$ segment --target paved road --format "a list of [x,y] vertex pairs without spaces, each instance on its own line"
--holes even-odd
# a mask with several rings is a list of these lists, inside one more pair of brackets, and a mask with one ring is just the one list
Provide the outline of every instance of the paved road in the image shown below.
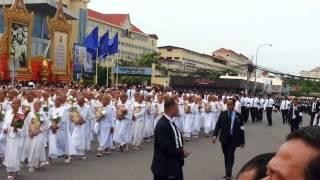
[[[25,167],[17,179],[22,180],[106,180],[152,180],[152,175],[150,171],[150,165],[152,160],[153,150],[152,144],[147,144],[139,151],[132,151],[129,153],[120,153],[116,152],[107,157],[100,158],[96,158],[93,152],[89,154],[87,161],[73,161],[70,165],[65,165],[62,160],[56,161],[53,165],[46,167],[35,173],[31,174],[27,172]],[[185,148],[192,152],[191,156],[186,160],[186,164],[184,170],[186,180],[220,180],[224,173],[223,157],[220,144],[212,145],[210,139],[201,136],[200,138],[187,143]],[[283,141],[286,135],[289,131],[288,125],[283,125],[279,113],[274,114],[274,127],[266,127],[266,120],[258,124],[253,124],[249,123],[246,127],[246,147],[243,149],[237,149],[236,154],[234,172],[237,172],[244,163],[255,155],[266,152],[271,152],[276,151],[279,146]],[[0,180],[6,179],[5,170],[3,166],[0,170]],[[305,116],[304,124],[309,123],[309,116]]]

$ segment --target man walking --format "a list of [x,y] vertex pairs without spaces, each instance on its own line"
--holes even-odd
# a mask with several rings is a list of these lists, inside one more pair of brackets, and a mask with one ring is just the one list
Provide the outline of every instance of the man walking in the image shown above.
[[266,111],[266,114],[268,122],[268,126],[272,126],[272,113],[274,104],[274,100],[272,99],[270,93],[267,97],[267,99],[265,101],[264,107]]
[[227,180],[231,180],[232,178],[232,170],[234,163],[234,156],[236,148],[239,147],[244,148],[245,143],[244,128],[244,122],[242,117],[239,113],[234,110],[235,103],[235,99],[228,99],[227,102],[227,108],[228,110],[221,113],[220,115],[214,131],[212,142],[214,144],[216,144],[217,138],[220,135],[219,139],[221,143],[224,156],[226,177],[223,177]]
[[290,101],[286,98],[288,97],[284,97],[284,98],[281,102],[280,109],[282,114],[283,124],[286,124],[288,121],[288,111],[290,103]]
[[291,133],[299,130],[299,126],[302,121],[302,118],[303,114],[301,106],[298,105],[298,101],[299,100],[295,99],[294,98],[292,106],[290,107],[288,115],[289,115],[290,125],[291,129]]
[[183,172],[182,168],[184,164],[184,159],[188,157],[189,153],[184,150],[183,143],[183,139],[182,135],[174,123],[173,118],[178,115],[179,111],[178,105],[173,98],[168,98],[164,104],[164,115],[160,119],[157,124],[155,129],[154,142],[154,154],[151,169],[154,176],[154,180],[183,180]]

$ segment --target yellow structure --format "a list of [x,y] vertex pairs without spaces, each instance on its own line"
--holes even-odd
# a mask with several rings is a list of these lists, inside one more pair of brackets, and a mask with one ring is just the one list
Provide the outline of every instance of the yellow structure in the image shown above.
[[[40,3],[46,8],[50,9],[51,6],[43,1],[39,2],[36,0],[28,2],[31,4],[25,4],[23,0],[14,0],[9,8],[4,5],[1,10],[3,13],[4,27],[3,35],[0,40],[0,66],[1,80],[7,80],[11,79],[13,83],[16,81],[20,81],[31,80],[35,81],[46,80],[67,82],[71,82],[72,68],[71,39],[72,25],[67,21],[62,0],[61,0],[54,6],[55,15],[52,19],[47,16],[44,22],[44,15],[39,15],[44,10],[39,10],[39,6],[37,12],[31,12],[27,9],[28,5],[31,10],[35,3],[36,4]],[[47,53],[41,54],[43,52],[42,48],[46,48],[44,52],[48,52],[48,46],[43,46],[44,42],[48,41],[50,38],[50,51],[49,56]],[[50,62],[46,58],[47,54],[50,58]]]
[[110,58],[114,59],[133,60],[138,58],[141,54],[156,52],[157,48],[157,40],[158,40],[157,36],[153,34],[149,35],[145,33],[131,22],[129,14],[105,14],[89,9],[88,12],[88,24],[87,33],[90,33],[97,25],[99,28],[99,36],[102,36],[105,32],[109,31],[109,35],[111,39],[117,32],[119,35],[119,52],[114,56]]
[[315,78],[320,78],[320,67],[316,67],[318,68],[315,68],[309,71],[302,71],[301,70],[300,75],[304,77]]
[[204,54],[190,50],[184,48],[172,46],[164,46],[162,47],[158,47],[158,51],[161,55],[161,59],[164,66],[165,66],[169,69],[175,70],[178,69],[184,71],[194,71],[203,69],[210,70],[214,70],[218,71],[226,69],[228,67],[228,63],[225,60],[205,54]]
[[247,65],[250,62],[248,58],[242,54],[239,54],[231,50],[223,48],[221,48],[213,52],[213,56],[217,58],[224,59],[232,69],[237,70],[240,74],[241,75],[246,76],[247,68],[246,64]]

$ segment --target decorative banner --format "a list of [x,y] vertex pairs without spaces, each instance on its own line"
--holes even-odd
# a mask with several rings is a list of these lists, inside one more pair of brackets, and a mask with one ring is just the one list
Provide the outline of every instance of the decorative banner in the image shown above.
[[[152,68],[135,67],[118,67],[118,74],[123,74],[138,75],[142,75],[151,76],[152,74]],[[117,73],[117,69],[115,66],[113,69],[114,74],[115,73]]]
[[74,78],[78,80],[80,80],[81,76],[81,74],[86,77],[89,78],[93,78],[93,72],[94,74],[93,66],[94,64],[92,60],[91,59],[91,54],[87,52],[86,48],[87,47],[76,44],[74,46],[74,57],[73,66]]
[[54,69],[56,71],[62,72],[66,72],[67,70],[67,57],[68,45],[67,40],[68,42],[68,37],[67,33],[60,32],[56,31],[55,33],[54,31],[54,46],[55,50],[54,59],[55,60]]
[[26,25],[16,23],[12,23],[11,26],[11,39],[10,52],[12,59],[14,59],[16,62],[16,68],[24,68],[28,67],[27,59],[28,45],[28,26]]
[[8,65],[9,57],[8,59],[8,54],[6,53],[4,54],[0,54],[0,80],[6,80],[10,79],[9,74],[8,67],[9,69]]
[[42,64],[42,60],[34,60],[31,62],[32,72],[32,80],[37,80],[35,81],[41,80],[41,74]]

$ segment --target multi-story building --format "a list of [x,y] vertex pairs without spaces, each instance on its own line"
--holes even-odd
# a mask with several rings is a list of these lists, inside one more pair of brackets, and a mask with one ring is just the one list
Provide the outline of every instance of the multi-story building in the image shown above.
[[[32,49],[31,54],[32,56],[41,55],[49,44],[49,35],[47,23],[47,17],[53,18],[55,14],[56,10],[57,2],[56,0],[24,0],[27,10],[34,13],[34,23],[32,35]],[[72,24],[72,30],[71,43],[80,43],[84,41],[85,35],[86,26],[87,18],[87,5],[90,0],[62,0],[63,6],[64,11],[66,19]],[[2,6],[0,8],[0,37],[4,30],[5,26]],[[10,7],[14,0],[5,0],[3,2],[6,7]]]
[[301,71],[300,74],[301,76],[311,78],[320,78],[320,67],[316,67],[318,68],[315,68],[309,71]]
[[161,58],[163,65],[170,69],[176,70],[177,69],[184,71],[194,71],[203,69],[210,70],[214,70],[218,71],[226,69],[228,65],[227,61],[217,57],[215,57],[190,50],[184,48],[173,46],[161,46],[163,47],[158,47],[158,51],[161,55],[160,59]]
[[221,48],[213,52],[213,56],[222,59],[224,59],[233,70],[237,70],[240,74],[241,75],[246,75],[247,70],[247,66],[246,65],[250,63],[249,59],[245,56],[242,54],[237,53],[232,50],[227,49],[223,48]]
[[129,14],[105,14],[89,9],[88,12],[88,24],[87,33],[90,33],[97,25],[99,28],[99,36],[102,36],[105,32],[109,31],[110,38],[114,36],[117,32],[119,35],[119,51],[114,58],[120,59],[127,60],[133,60],[137,59],[140,55],[148,53],[156,52],[157,48],[157,40],[158,40],[157,36],[153,34],[149,35],[145,33],[131,22]]

